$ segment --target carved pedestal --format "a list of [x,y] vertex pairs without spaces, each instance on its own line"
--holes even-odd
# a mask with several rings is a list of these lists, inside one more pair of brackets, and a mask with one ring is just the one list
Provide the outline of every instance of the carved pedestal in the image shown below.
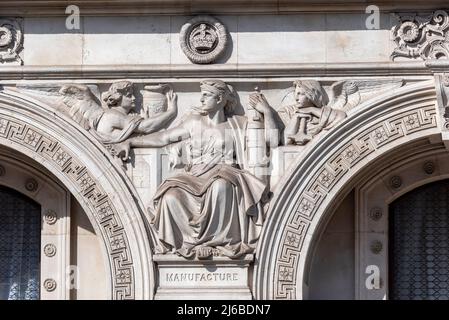
[[205,260],[190,260],[174,255],[155,255],[154,260],[157,265],[158,271],[158,285],[155,299],[159,300],[170,299],[227,300],[239,300],[244,299],[246,300],[253,299],[249,288],[249,269],[250,265],[253,261],[254,255],[247,255],[239,259],[232,259],[225,257],[215,257]]

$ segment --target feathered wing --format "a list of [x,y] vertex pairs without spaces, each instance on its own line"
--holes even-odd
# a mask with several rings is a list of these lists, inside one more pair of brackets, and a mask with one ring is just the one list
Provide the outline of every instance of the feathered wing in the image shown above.
[[70,108],[69,115],[77,122],[82,125],[86,128],[90,128],[95,119],[97,114],[101,113],[103,110],[100,104],[98,99],[92,92],[89,86],[77,84],[69,84],[61,86],[59,93],[63,96],[63,100],[64,104]]
[[16,87],[20,90],[30,94],[47,103],[54,104],[57,109],[68,113],[70,117],[87,129],[90,125],[94,116],[103,110],[99,101],[100,93],[97,85],[70,84],[28,84],[26,85],[19,85]]
[[375,80],[349,80],[339,81],[333,84],[330,89],[330,101],[329,106],[335,109],[347,112],[358,105],[362,102],[375,96],[383,91],[395,89],[404,85],[403,80],[389,79],[377,79]]

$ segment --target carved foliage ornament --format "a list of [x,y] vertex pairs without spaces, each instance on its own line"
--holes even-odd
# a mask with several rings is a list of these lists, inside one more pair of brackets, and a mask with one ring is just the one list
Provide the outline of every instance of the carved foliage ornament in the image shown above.
[[424,16],[413,15],[403,16],[398,16],[399,22],[392,30],[392,36],[397,46],[391,55],[392,60],[398,57],[415,58],[420,58],[424,60],[432,59],[449,58],[449,16],[447,12],[442,10],[437,10],[432,15]]
[[23,38],[21,24],[21,20],[5,19],[0,19],[0,64],[15,62],[20,64],[24,63],[23,62],[19,54],[20,54],[22,47]]
[[222,55],[225,50],[228,40],[228,36],[227,31],[224,25],[216,19],[210,16],[199,16],[192,19],[185,24],[183,26],[180,33],[180,46],[184,53],[193,63],[200,64],[205,64],[214,62]]

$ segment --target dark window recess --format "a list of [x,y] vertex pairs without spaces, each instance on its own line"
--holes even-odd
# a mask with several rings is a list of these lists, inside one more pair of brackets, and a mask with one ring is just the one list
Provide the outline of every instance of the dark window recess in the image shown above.
[[389,236],[389,290],[388,295],[389,299],[410,300],[445,300],[449,299],[449,179],[437,182],[431,183],[413,190],[394,201],[390,207]]
[[0,299],[9,300],[36,300],[40,298],[40,249],[41,227],[41,210],[39,204],[28,198],[20,193],[8,188],[0,186]]

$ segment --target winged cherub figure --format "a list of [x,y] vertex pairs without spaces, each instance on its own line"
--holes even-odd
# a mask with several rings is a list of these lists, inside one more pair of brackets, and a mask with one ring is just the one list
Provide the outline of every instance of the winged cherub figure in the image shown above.
[[337,123],[344,119],[351,110],[366,100],[374,97],[383,91],[388,90],[393,90],[402,86],[404,81],[397,79],[387,79],[365,80],[345,80],[336,82],[330,87],[329,98],[326,92],[318,81],[312,80],[299,80],[294,82],[292,90],[287,94],[290,98],[294,97],[294,103],[283,107],[279,111],[279,115],[285,124],[284,139],[286,144],[304,145],[320,132],[331,128]]
[[88,86],[75,84],[64,85],[58,92],[64,96],[63,100],[66,105],[70,107],[69,113],[71,117],[85,128],[89,130],[99,141],[105,144],[110,144],[119,143],[130,137],[133,133],[144,134],[152,133],[161,129],[167,125],[177,114],[177,96],[171,89],[167,94],[168,106],[167,111],[152,117],[145,119],[136,114],[131,114],[135,107],[135,99],[133,91],[133,84],[128,81],[120,81],[112,84],[107,92],[102,94],[102,99],[108,108],[102,108],[97,98],[92,92]]
[[294,92],[295,104],[290,106],[285,107],[279,110],[279,114],[286,124],[284,135],[286,144],[290,144],[303,145],[310,141],[313,137],[324,129],[327,129],[346,117],[346,112],[334,109],[328,106],[328,98],[326,93],[318,81],[311,80],[294,81]]

